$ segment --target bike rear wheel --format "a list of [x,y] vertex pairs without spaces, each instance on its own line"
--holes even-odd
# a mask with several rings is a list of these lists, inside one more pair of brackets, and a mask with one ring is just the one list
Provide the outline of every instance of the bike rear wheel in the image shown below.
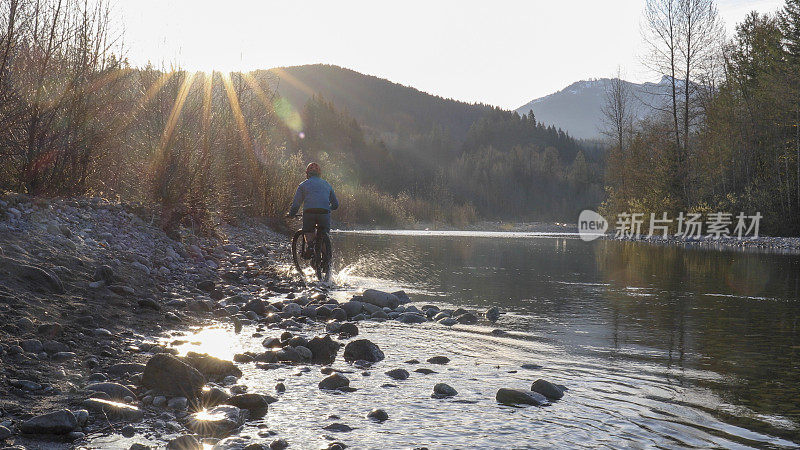
[[318,258],[315,265],[315,270],[318,280],[323,281],[329,281],[330,277],[332,257],[332,245],[328,234],[323,232],[317,237],[318,244],[315,257]]

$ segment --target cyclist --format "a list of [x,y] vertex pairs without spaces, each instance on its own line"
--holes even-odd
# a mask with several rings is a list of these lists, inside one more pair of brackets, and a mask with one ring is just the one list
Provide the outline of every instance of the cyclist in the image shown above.
[[313,247],[315,238],[314,231],[317,224],[321,231],[328,232],[330,228],[330,212],[338,208],[339,203],[330,184],[321,178],[321,167],[315,162],[310,162],[306,169],[306,180],[299,185],[295,194],[288,216],[296,215],[302,204],[303,210],[302,228],[306,245],[303,257],[310,258],[313,253]]

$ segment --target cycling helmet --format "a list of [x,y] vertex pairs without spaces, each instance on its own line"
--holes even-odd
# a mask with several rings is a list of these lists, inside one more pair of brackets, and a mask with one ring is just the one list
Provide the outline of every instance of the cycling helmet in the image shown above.
[[319,165],[315,162],[310,162],[312,163],[309,163],[306,169],[306,174],[309,176],[320,176],[321,174],[321,169]]

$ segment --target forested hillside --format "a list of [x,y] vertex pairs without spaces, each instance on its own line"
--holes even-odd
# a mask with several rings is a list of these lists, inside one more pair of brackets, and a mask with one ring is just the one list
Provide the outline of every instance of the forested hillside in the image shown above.
[[416,136],[430,133],[436,127],[441,127],[457,140],[461,141],[473,123],[492,108],[486,105],[465,103],[428,94],[407,86],[333,65],[314,64],[309,65],[275,68],[268,71],[271,87],[281,96],[287,99],[295,108],[300,109],[314,95],[319,95],[329,100],[355,118],[366,128],[376,130],[386,143],[403,145]]

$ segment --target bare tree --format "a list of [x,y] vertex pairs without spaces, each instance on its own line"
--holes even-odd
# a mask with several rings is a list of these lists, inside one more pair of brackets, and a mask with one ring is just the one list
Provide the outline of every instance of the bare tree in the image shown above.
[[633,101],[634,97],[629,85],[623,78],[622,72],[619,67],[616,73],[606,86],[605,98],[605,102],[601,109],[603,116],[603,120],[606,127],[602,132],[611,139],[620,150],[624,151],[630,134],[632,130],[635,114]]
[[670,110],[674,127],[673,131],[676,150],[679,152],[682,147],[678,117],[678,99],[679,93],[676,79],[678,70],[680,46],[681,0],[647,0],[645,10],[646,27],[643,32],[644,39],[649,48],[650,54],[645,62],[652,70],[658,73],[668,75],[671,88],[670,94],[671,98]]

